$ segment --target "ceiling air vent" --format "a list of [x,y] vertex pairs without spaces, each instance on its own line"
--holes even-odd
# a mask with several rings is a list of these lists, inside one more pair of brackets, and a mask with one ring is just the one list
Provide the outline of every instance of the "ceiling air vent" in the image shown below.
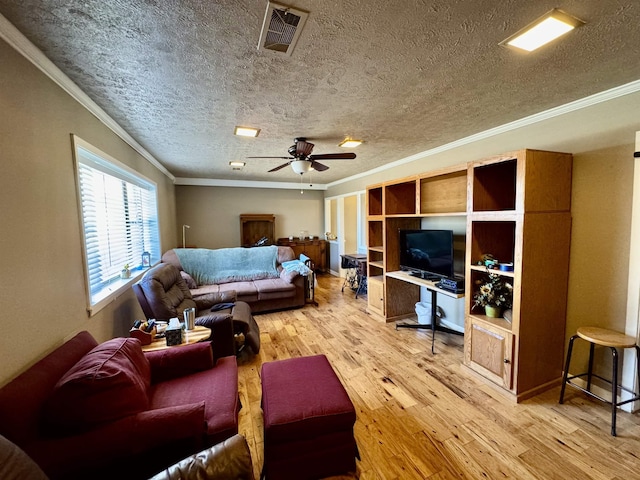
[[280,52],[291,55],[299,36],[308,16],[308,12],[298,10],[271,2],[268,3],[258,46],[258,50],[270,50]]

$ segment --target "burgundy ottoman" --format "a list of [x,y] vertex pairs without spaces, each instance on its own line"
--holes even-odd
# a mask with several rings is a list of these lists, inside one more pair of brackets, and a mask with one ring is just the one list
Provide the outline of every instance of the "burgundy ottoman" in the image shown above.
[[347,393],[324,354],[264,363],[261,370],[262,400],[264,423],[264,464],[262,476],[269,480],[290,479],[294,480],[314,479],[357,471],[355,461],[358,453],[353,431],[356,415],[354,407]]

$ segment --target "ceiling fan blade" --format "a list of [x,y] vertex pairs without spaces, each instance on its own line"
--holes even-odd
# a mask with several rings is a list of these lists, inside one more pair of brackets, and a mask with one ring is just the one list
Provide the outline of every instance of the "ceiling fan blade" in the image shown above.
[[346,153],[340,153],[326,154],[312,155],[309,157],[312,161],[315,160],[327,160],[350,159],[356,159],[356,154],[351,152]]
[[311,167],[315,170],[319,172],[321,172],[329,169],[329,167],[320,163],[315,161],[316,160],[311,160]]
[[292,157],[274,156],[251,156],[245,158],[255,158],[274,159],[282,159],[289,160],[293,159]]
[[290,163],[291,162],[287,162],[274,168],[268,171],[269,172],[274,172],[279,170],[289,165]]

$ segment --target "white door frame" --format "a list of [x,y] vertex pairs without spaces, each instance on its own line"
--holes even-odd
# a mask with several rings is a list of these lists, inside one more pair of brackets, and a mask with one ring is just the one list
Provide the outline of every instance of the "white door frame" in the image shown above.
[[[627,304],[627,310],[625,330],[626,335],[636,337],[636,341],[640,344],[640,158],[634,158],[634,176],[630,241],[629,270]],[[635,352],[631,349],[624,350],[621,384],[637,392],[640,387],[637,380]],[[640,408],[640,401],[620,407],[627,411],[634,411]],[[636,132],[635,147],[635,152],[640,152],[640,132]],[[623,391],[622,398],[631,398],[630,394]]]

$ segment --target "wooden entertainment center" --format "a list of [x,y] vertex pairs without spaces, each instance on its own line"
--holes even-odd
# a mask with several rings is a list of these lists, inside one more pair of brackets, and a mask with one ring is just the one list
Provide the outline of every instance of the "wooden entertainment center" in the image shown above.
[[[520,402],[560,382],[563,365],[571,219],[572,154],[524,149],[440,170],[373,185],[367,186],[368,262],[368,312],[376,318],[390,322],[413,316],[415,303],[420,300],[420,287],[386,274],[400,270],[398,229],[419,229],[423,219],[431,217],[466,217],[465,292],[465,327],[464,364]],[[477,264],[483,254],[492,254],[502,263],[513,263],[513,271],[492,270],[514,285],[512,319],[491,318],[472,308],[476,283],[486,276],[486,268]]]

